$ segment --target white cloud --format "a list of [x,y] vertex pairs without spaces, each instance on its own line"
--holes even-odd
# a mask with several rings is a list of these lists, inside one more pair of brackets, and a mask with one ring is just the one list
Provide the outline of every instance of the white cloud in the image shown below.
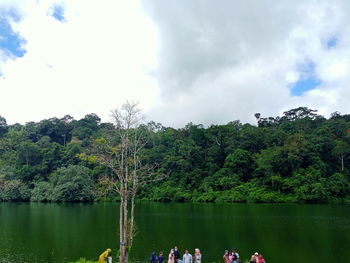
[[[182,125],[189,121],[199,122],[205,124],[226,122],[235,119],[254,122],[254,113],[261,112],[263,116],[274,116],[294,107],[303,106],[319,109],[322,114],[328,115],[334,111],[350,112],[350,107],[345,98],[350,98],[350,93],[345,87],[349,74],[348,69],[349,45],[344,45],[347,41],[350,21],[347,15],[349,7],[346,1],[291,1],[252,1],[190,1],[170,1],[160,3],[156,1],[146,1],[145,6],[160,29],[161,50],[158,75],[161,85],[162,103],[172,109],[165,120],[168,124],[175,123]],[[299,97],[291,96],[291,85],[304,75],[299,66],[310,63],[315,64],[316,78],[321,80],[321,85]],[[337,45],[330,50],[327,46],[327,41],[337,37]],[[163,106],[159,105],[154,112],[162,112]],[[181,98],[181,105],[176,101]],[[161,118],[160,113],[156,117]]]
[[286,73],[286,79],[287,83],[294,83],[298,81],[300,77],[300,73],[297,71],[290,71]]
[[19,7],[24,19],[15,25],[16,29],[27,42],[25,48],[27,52],[24,57],[6,61],[2,71],[4,78],[0,79],[0,85],[2,101],[0,108],[1,115],[7,118],[9,122],[18,121],[22,122],[69,114],[79,118],[90,112],[95,112],[108,120],[109,111],[127,99],[141,101],[141,105],[146,108],[156,99],[157,89],[154,81],[149,74],[156,65],[156,30],[151,20],[142,13],[142,9],[139,3],[135,1],[104,1],[104,3],[88,0],[64,1],[64,13],[66,21],[62,23],[53,18],[50,11],[53,5],[63,1],[32,1],[27,1]]
[[[350,91],[347,87],[350,80],[349,66],[350,44],[350,4],[345,0],[262,1],[244,0],[239,1],[179,0],[160,1],[150,0],[143,1],[87,0],[62,1],[46,0],[37,1],[24,0],[15,2],[23,17],[21,21],[12,25],[26,41],[26,56],[13,60],[6,60],[0,57],[0,69],[5,77],[0,80],[1,101],[0,112],[10,123],[22,122],[69,114],[79,118],[88,113],[94,112],[108,120],[109,111],[127,99],[140,100],[149,118],[173,126],[182,126],[191,121],[204,124],[223,123],[237,119],[254,122],[254,113],[261,112],[263,116],[274,116],[294,107],[303,106],[318,109],[327,116],[336,110],[346,113],[350,113]],[[301,79],[300,65],[310,62],[314,63],[316,77],[322,81],[320,86],[297,97],[291,95],[291,84]],[[63,6],[65,21],[61,23],[52,17],[52,9],[55,4]],[[327,47],[327,42],[335,37],[338,41],[331,49]],[[6,1],[6,5],[14,5],[14,1]]]

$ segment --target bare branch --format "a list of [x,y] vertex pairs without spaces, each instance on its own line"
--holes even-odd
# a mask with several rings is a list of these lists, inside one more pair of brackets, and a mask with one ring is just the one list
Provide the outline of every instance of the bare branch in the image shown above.
[[128,259],[128,251],[132,245],[134,236],[136,233],[136,225],[134,221],[134,210],[136,194],[140,187],[154,181],[161,180],[160,176],[154,172],[156,167],[142,163],[141,158],[142,151],[147,143],[146,137],[147,131],[142,124],[144,119],[141,111],[136,103],[128,101],[120,107],[112,112],[112,117],[115,129],[111,132],[96,140],[92,148],[97,162],[109,168],[116,177],[107,177],[100,178],[101,184],[105,186],[107,190],[114,189],[118,194],[120,198],[120,216],[119,220],[120,228],[119,234],[120,242],[120,263],[127,263]]

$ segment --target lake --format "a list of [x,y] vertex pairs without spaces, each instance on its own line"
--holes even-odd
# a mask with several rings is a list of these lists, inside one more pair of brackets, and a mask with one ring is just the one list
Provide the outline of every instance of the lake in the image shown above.
[[[163,250],[166,257],[171,247],[177,245],[181,253],[187,248],[192,254],[196,246],[202,250],[203,262],[222,262],[222,256],[225,249],[237,248],[242,258],[247,259],[256,251],[263,254],[268,263],[291,262],[319,263],[321,261],[346,262],[349,257],[350,235],[350,206],[332,205],[263,204],[206,204],[141,202],[137,204],[136,213],[138,232],[131,254],[132,259],[147,262],[151,252]],[[117,203],[65,204],[21,203],[0,203],[0,263],[19,263],[49,262],[58,263],[76,260],[81,257],[97,260],[99,254],[108,247],[114,250],[118,245],[118,215],[119,209]]]

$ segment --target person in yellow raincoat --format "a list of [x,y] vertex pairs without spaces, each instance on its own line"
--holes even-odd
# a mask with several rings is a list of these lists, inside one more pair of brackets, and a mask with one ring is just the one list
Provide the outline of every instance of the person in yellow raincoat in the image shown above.
[[108,259],[109,256],[110,258],[112,251],[109,247],[107,250],[102,253],[99,257],[98,263],[106,263]]

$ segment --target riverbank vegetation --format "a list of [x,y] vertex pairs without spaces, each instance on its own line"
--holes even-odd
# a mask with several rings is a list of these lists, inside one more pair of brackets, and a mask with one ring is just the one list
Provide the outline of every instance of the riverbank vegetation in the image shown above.
[[84,259],[86,258],[82,258],[77,261],[75,262],[67,262],[70,263],[99,263],[96,261],[91,261]]
[[[349,203],[350,197],[349,169],[350,165],[350,115],[336,112],[327,119],[308,108],[302,107],[285,112],[278,117],[262,117],[260,113],[255,114],[257,125],[243,124],[239,121],[233,121],[223,125],[212,125],[208,127],[198,124],[189,123],[183,128],[165,127],[158,123],[150,122],[139,127],[147,138],[142,154],[142,162],[156,167],[155,173],[167,175],[162,181],[148,183],[139,190],[139,198],[152,201],[239,202],[300,202],[325,203],[330,202]],[[114,133],[119,128],[110,123],[103,123],[96,114],[89,114],[77,121],[68,115],[62,118],[52,118],[38,122],[29,122],[24,125],[18,124],[8,125],[5,118],[0,117],[0,201],[78,201],[115,200],[114,193],[106,191],[109,178],[114,176],[110,169],[96,162],[96,158],[89,153],[93,143]]]

